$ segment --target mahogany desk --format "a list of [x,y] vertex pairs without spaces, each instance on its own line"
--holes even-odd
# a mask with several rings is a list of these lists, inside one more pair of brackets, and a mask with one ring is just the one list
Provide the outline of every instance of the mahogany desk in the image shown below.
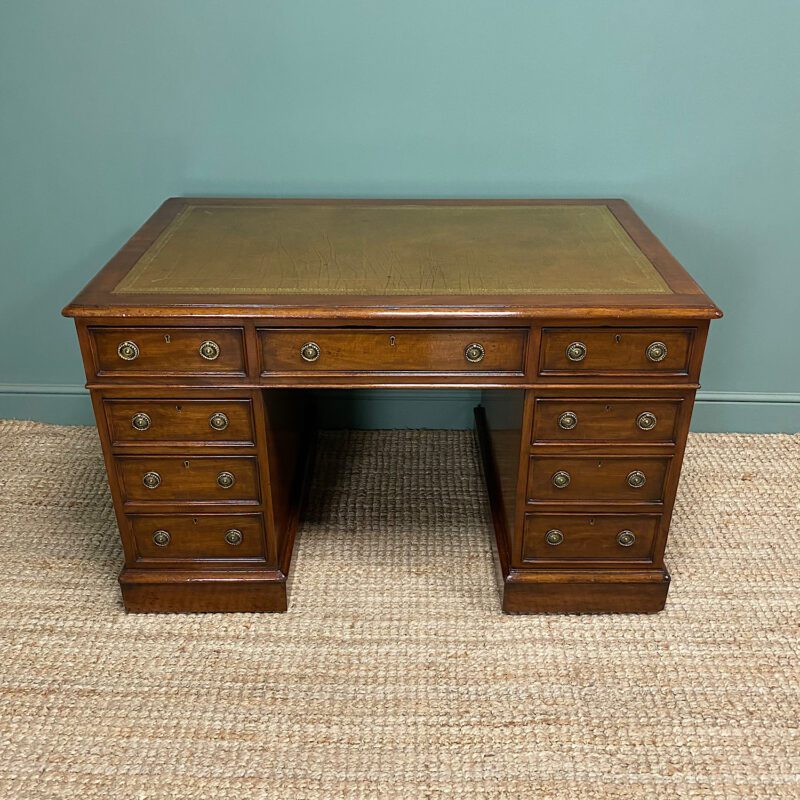
[[508,612],[649,612],[663,609],[670,580],[663,557],[710,319],[722,314],[623,200],[527,201],[327,201],[173,198],[166,202],[64,311],[76,324],[125,555],[120,587],[128,611],[285,611],[286,583],[315,439],[310,387],[471,387],[485,390],[476,416],[504,586],[503,609]]

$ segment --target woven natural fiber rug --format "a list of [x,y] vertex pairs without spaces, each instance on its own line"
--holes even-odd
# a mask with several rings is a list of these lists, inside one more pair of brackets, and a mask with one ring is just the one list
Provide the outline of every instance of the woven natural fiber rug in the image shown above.
[[491,544],[492,531],[472,433],[407,431],[322,434],[310,512],[298,539],[288,615],[125,615],[115,583],[121,556],[95,431],[6,421],[0,432],[0,798],[215,798],[325,798],[800,798],[800,667],[800,436],[692,435],[668,552],[673,581],[666,611],[654,616],[504,616],[500,611]]

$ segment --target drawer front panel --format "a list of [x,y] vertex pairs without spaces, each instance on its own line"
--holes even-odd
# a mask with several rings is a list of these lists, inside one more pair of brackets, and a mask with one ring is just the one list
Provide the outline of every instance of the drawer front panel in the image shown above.
[[536,398],[533,424],[532,443],[609,441],[614,442],[675,443],[675,428],[682,399],[636,399],[620,398],[578,399]]
[[253,444],[254,438],[250,400],[204,400],[182,399],[171,400],[153,399],[127,400],[105,399],[104,405],[113,444],[169,442],[184,443]]
[[688,375],[690,353],[694,329],[688,328],[547,328],[542,330],[542,340],[539,375],[622,375],[637,374]]
[[660,519],[658,515],[551,514],[525,513],[522,549],[522,562],[567,561],[572,565],[576,561],[652,561],[652,551]]
[[257,462],[256,457],[207,457],[138,456],[134,457],[119,457],[117,461],[124,497],[128,502],[225,502],[229,501],[248,502],[258,502],[260,497]]
[[[660,502],[663,498],[665,480],[671,459],[667,457],[637,456],[586,456],[549,455],[530,457],[527,486],[527,498],[531,502]],[[639,486],[642,475],[645,481]]]
[[114,328],[89,328],[97,375],[212,375],[216,374],[245,375],[243,332],[240,328],[183,328],[175,327],[153,328],[118,327]]
[[259,333],[262,372],[266,373],[409,372],[468,373],[508,373],[523,374],[527,330],[491,329],[456,330],[450,329],[425,330],[411,329],[349,330],[311,329],[300,330],[280,329],[261,329]]
[[155,561],[209,559],[213,560],[264,559],[264,537],[262,516],[258,514],[239,515],[211,514],[190,515],[186,514],[158,515],[129,515],[129,520],[139,559]]

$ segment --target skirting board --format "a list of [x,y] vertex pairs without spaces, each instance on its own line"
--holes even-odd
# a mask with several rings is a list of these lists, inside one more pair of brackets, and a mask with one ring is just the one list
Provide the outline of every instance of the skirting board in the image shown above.
[[[481,390],[446,389],[442,390],[328,390],[322,409],[321,427],[374,429],[389,428],[468,429],[473,428],[473,408],[480,402]],[[722,392],[700,391],[697,396],[691,430],[698,432],[800,433],[800,394]],[[33,420],[59,424],[94,424],[87,391],[78,385],[26,385],[0,384],[0,418]]]

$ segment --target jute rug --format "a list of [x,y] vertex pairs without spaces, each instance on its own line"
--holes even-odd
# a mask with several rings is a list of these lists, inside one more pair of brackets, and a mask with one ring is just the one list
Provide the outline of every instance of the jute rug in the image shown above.
[[800,436],[692,435],[668,555],[674,579],[666,612],[650,616],[502,616],[490,543],[492,534],[473,435],[467,432],[323,433],[309,516],[299,536],[288,615],[125,615],[115,583],[121,556],[94,430],[7,421],[0,424],[0,798],[571,798],[795,798],[800,797],[799,670],[800,658]]

